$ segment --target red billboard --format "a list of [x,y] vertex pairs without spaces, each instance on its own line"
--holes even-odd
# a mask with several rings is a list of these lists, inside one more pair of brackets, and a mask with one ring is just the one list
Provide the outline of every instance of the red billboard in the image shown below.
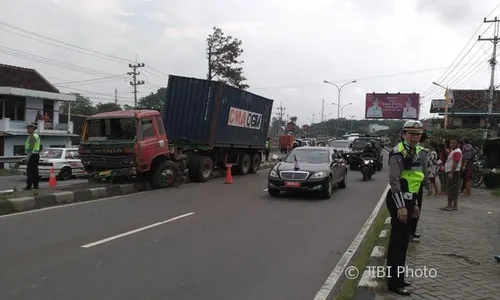
[[420,95],[415,93],[407,94],[403,94],[399,93],[395,94],[383,93],[373,93],[371,94],[366,94],[365,117],[367,119],[419,119],[420,99]]

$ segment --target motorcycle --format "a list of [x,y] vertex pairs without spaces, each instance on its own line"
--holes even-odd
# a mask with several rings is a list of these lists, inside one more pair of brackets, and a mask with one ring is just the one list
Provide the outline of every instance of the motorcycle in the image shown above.
[[476,156],[473,163],[472,180],[472,187],[476,188],[482,185],[484,181],[485,164],[484,160]]
[[363,176],[363,181],[365,181],[370,180],[373,174],[375,174],[374,169],[375,171],[375,164],[373,159],[371,158],[363,158],[360,166],[361,172]]

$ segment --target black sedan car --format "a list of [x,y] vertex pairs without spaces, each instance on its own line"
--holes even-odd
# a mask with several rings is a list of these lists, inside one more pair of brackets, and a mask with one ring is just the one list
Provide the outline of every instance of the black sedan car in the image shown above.
[[346,188],[347,172],[347,163],[335,149],[328,147],[299,147],[292,150],[287,157],[272,168],[269,173],[268,182],[268,191],[271,196],[278,196],[281,191],[293,192],[298,191],[319,192],[325,198],[330,198],[332,194],[332,190],[335,185],[341,188]]

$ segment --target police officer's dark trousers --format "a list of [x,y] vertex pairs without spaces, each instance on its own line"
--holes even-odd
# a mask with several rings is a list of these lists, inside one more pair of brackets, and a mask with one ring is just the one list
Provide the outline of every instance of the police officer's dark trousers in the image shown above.
[[397,208],[392,197],[392,193],[390,189],[386,197],[386,204],[390,213],[391,219],[391,231],[387,256],[387,281],[389,289],[404,288],[404,281],[405,269],[406,255],[409,243],[410,235],[411,218],[412,218],[414,203],[413,201],[405,201],[407,212],[407,219],[406,224],[398,220],[397,213]]
[[39,179],[39,168],[38,170],[39,162],[39,154],[37,153],[33,153],[35,154],[31,154],[27,163],[27,181],[26,188],[33,188],[38,189]]
[[[411,224],[411,228],[410,235],[415,235],[417,230],[417,227],[419,219],[420,214],[417,218],[413,218],[411,219],[412,223]],[[423,185],[421,185],[418,193],[417,196],[419,210],[421,211],[422,206],[423,194]]]
[[271,149],[267,148],[265,150],[265,158],[267,162],[269,159],[270,150]]

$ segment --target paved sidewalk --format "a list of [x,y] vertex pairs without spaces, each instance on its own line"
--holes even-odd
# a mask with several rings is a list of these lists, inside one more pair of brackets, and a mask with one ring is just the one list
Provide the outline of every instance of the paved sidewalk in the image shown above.
[[492,196],[488,190],[482,189],[473,189],[471,197],[459,196],[458,211],[447,212],[439,209],[447,204],[445,196],[432,196],[424,198],[422,213],[418,230],[422,234],[420,243],[410,247],[407,262],[408,267],[413,270],[434,268],[438,275],[434,278],[411,278],[407,280],[413,283],[411,289],[413,293],[411,297],[385,293],[385,284],[377,293],[375,299],[412,299],[467,300],[500,299],[500,264],[495,261],[493,256],[500,254],[500,196]]

